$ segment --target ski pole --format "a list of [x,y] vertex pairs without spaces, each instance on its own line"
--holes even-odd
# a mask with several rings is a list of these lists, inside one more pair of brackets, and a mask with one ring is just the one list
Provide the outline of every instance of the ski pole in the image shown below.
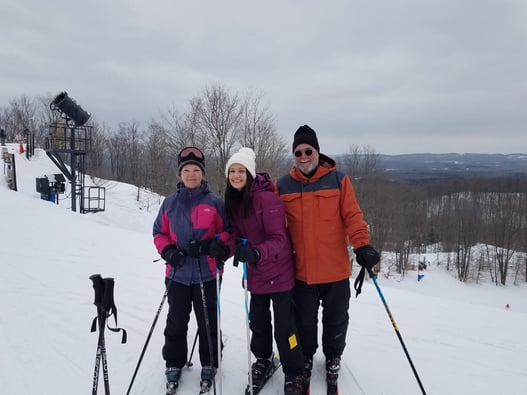
[[102,301],[102,294],[104,290],[104,286],[102,278],[99,274],[95,274],[89,277],[91,281],[92,279],[95,296],[94,300],[94,304],[97,309],[97,315],[94,319],[92,323],[92,327],[91,332],[94,332],[97,324],[99,327],[99,335],[97,347],[95,363],[93,380],[92,387],[92,395],[96,395],[97,393],[98,382],[100,363],[102,356],[102,341],[101,336],[102,332],[100,323],[102,319],[102,311],[101,307]]
[[173,268],[170,275],[168,278],[168,282],[160,304],[157,311],[150,329],[145,342],[135,369],[130,383],[126,394],[129,395],[135,379],[148,345],[158,319],[161,312],[169,291],[172,282],[173,272]]
[[[250,343],[251,345],[250,336],[250,325],[249,304],[249,300],[247,284],[247,262],[242,262],[243,272],[243,283],[245,304],[246,320],[246,334],[247,350],[248,352],[247,357],[248,361],[249,383],[250,394],[253,395],[253,384],[251,366],[252,362],[251,357]],[[241,238],[240,241],[242,245],[247,245],[247,238]],[[238,262],[234,261],[234,266],[238,266]]]
[[97,395],[99,372],[101,361],[103,368],[103,375],[105,391],[105,395],[110,395],[109,380],[108,374],[106,354],[104,332],[107,314],[103,307],[105,288],[105,283],[100,274],[95,274],[89,277],[92,281],[95,295],[94,302],[97,308],[97,315],[92,324],[91,332],[96,331],[96,321],[98,324],[99,333],[96,357],[92,389],[92,395]]
[[[104,290],[102,304],[103,321],[100,323],[101,327],[100,332],[103,333],[108,318],[112,313],[116,314],[116,312],[112,309],[114,306],[113,298],[114,280],[113,278],[103,278]],[[106,353],[105,340],[103,336],[102,356],[103,378],[104,378],[105,392],[106,395],[110,395],[109,379]]]
[[186,363],[186,366],[189,367],[193,366],[192,359],[195,348],[197,342],[198,336],[198,329],[196,329],[196,333],[194,339],[192,348],[189,359],[188,360]]
[[[212,338],[210,324],[207,307],[206,298],[202,276],[201,259],[197,257],[198,268],[199,282],[201,294],[205,325],[207,341],[209,350],[209,357],[212,364],[214,363],[213,350]],[[216,395],[216,385],[215,374],[212,381],[214,394]]]
[[367,268],[369,274],[372,279],[383,304],[388,315],[402,347],[409,363],[416,379],[423,395],[427,395],[426,394],[425,390],[414,365],[407,349],[400,333],[394,318],[393,317],[381,290],[378,284],[376,275],[372,271],[370,268]]
[[217,346],[218,354],[217,352],[218,358],[218,382],[219,394],[222,395],[221,367],[221,319],[220,296],[220,270],[216,267],[216,283],[217,305]]
[[[222,395],[222,387],[221,364],[221,356],[222,352],[221,347],[221,317],[220,284],[220,266],[222,265],[219,259],[216,257],[216,284],[217,306],[217,333],[218,365],[218,382],[219,394]],[[220,235],[216,233],[215,237],[218,241],[220,239]]]

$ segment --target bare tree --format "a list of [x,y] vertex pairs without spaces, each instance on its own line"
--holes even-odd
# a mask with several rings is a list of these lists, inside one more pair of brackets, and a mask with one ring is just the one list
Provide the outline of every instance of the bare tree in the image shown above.
[[363,180],[374,179],[379,177],[384,173],[380,161],[380,157],[373,147],[367,146],[361,147],[357,145],[350,145],[348,149],[348,153],[341,158],[342,162],[341,169],[352,178],[355,182]]
[[124,122],[119,124],[117,132],[107,140],[110,157],[112,174],[113,178],[120,181],[137,185],[143,185],[144,178],[140,168],[142,157],[142,145],[139,126],[135,121],[130,123]]
[[347,154],[346,154],[339,159],[339,169],[345,173],[351,178],[355,191],[356,196],[364,213],[366,219],[370,227],[370,232],[372,240],[379,252],[382,252],[390,227],[389,223],[390,211],[394,209],[393,202],[398,199],[394,197],[394,188],[385,178],[382,169],[379,156],[372,147],[360,147],[356,145],[351,145]]
[[176,157],[180,150],[186,146],[195,146],[203,149],[201,135],[198,126],[197,113],[191,112],[187,114],[181,113],[176,108],[169,108],[166,113],[161,114],[161,121],[157,122],[153,121],[151,124],[155,123],[157,124],[156,128],[161,128],[166,131],[168,139],[166,142],[168,144],[169,148]]
[[90,136],[90,150],[86,156],[86,172],[92,176],[103,178],[110,178],[110,169],[106,166],[107,150],[108,146],[107,137],[109,133],[109,128],[106,124],[101,124],[94,119],[90,119],[90,124],[92,128]]
[[202,97],[191,99],[191,113],[196,113],[191,117],[196,120],[198,129],[201,137],[205,143],[205,149],[213,159],[218,173],[223,173],[224,167],[240,133],[241,125],[241,116],[240,99],[238,94],[231,94],[225,87],[216,85],[204,90]]
[[175,135],[165,128],[165,126],[154,121],[149,124],[144,145],[144,165],[146,177],[144,186],[151,190],[162,194],[167,195],[174,191],[178,179],[177,168],[177,159],[178,147],[174,146],[171,142]]
[[257,157],[257,168],[276,174],[285,171],[281,165],[285,154],[285,142],[277,135],[274,125],[274,120],[268,109],[261,104],[261,96],[248,94],[244,97],[236,93],[231,93],[221,85],[214,85],[204,90],[201,96],[194,97],[189,100],[189,111],[181,114],[177,109],[171,108],[165,113],[161,114],[161,120],[150,125],[158,129],[162,128],[166,134],[166,143],[169,148],[168,157],[177,158],[177,154],[183,147],[192,145],[201,149],[206,154],[206,177],[212,189],[221,195],[225,184],[224,168],[227,161],[230,156],[238,146],[249,146],[255,150]]
[[241,107],[241,130],[239,140],[240,145],[252,148],[255,152],[257,161],[256,165],[257,169],[268,172],[274,179],[285,172],[284,164],[287,152],[285,140],[277,134],[274,124],[274,118],[266,107],[262,106],[261,101],[261,96],[249,94],[242,100]]
[[491,195],[492,198],[491,205],[494,218],[493,225],[493,241],[492,243],[494,247],[499,276],[499,281],[502,285],[506,284],[508,272],[511,260],[514,254],[514,248],[515,234],[519,231],[520,227],[519,221],[521,217],[519,215],[520,200],[518,194],[504,193],[495,193]]
[[9,106],[2,111],[0,117],[0,122],[3,128],[5,129],[8,141],[19,141],[26,137],[26,130],[32,132],[38,129],[38,107],[36,101],[28,96],[23,95],[13,99],[9,102]]

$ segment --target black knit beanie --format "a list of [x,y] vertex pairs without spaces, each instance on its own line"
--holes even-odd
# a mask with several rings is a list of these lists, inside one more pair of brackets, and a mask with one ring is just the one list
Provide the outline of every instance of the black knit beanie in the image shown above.
[[293,153],[296,147],[301,144],[307,144],[315,148],[317,152],[320,152],[320,149],[317,137],[315,132],[312,128],[307,125],[304,125],[299,127],[295,133],[293,142],[292,147]]
[[188,164],[192,164],[196,165],[200,167],[203,173],[205,173],[205,159],[203,153],[198,149],[194,147],[186,147],[179,153],[178,158],[178,175],[180,175],[183,167]]

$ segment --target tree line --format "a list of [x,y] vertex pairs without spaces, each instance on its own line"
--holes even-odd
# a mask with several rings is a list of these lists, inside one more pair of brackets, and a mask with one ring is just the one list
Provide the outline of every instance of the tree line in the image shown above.
[[[390,182],[374,148],[349,145],[347,152],[336,157],[339,168],[352,178],[358,199],[370,228],[372,243],[378,250],[395,252],[395,271],[404,274],[411,266],[408,255],[423,252],[427,246],[436,245],[438,250],[451,252],[445,264],[449,270],[454,270],[460,281],[477,281],[483,272],[488,273],[496,284],[506,285],[511,278],[514,283],[527,280],[527,174],[501,178],[480,177],[462,180],[444,180],[431,183]],[[241,146],[250,146],[257,153],[257,169],[269,172],[274,179],[288,171],[293,163],[290,151],[290,143],[278,134],[273,116],[260,94],[232,92],[220,84],[204,88],[200,94],[190,99],[185,109],[169,108],[143,126],[135,121],[123,121],[113,128],[99,121],[93,115],[88,124],[92,129],[91,151],[87,157],[87,175],[127,183],[164,195],[172,193],[178,180],[177,169],[177,155],[184,146],[194,145],[198,147],[206,154],[206,177],[213,190],[222,197],[225,186],[224,166],[230,156]],[[34,98],[23,96],[13,99],[5,106],[0,108],[0,125],[7,132],[7,141],[15,141],[24,137],[27,129],[34,133],[36,146],[44,147],[49,134],[49,124],[57,120],[57,114],[50,110],[49,103],[54,99],[50,95]],[[480,244],[486,247],[475,257],[473,247]]]

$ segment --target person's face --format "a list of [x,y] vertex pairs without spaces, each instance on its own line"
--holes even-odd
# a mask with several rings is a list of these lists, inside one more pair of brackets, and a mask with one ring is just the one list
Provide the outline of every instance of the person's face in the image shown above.
[[301,172],[305,174],[309,174],[318,165],[319,159],[319,155],[315,148],[310,145],[306,144],[299,144],[295,149],[293,153],[294,157],[295,165]]
[[247,170],[243,165],[234,163],[230,166],[228,175],[228,179],[230,184],[234,189],[239,190],[243,189],[247,182]]
[[201,169],[198,165],[192,164],[186,164],[181,170],[180,176],[182,181],[186,188],[190,189],[194,189],[199,188],[201,184],[203,179],[203,173]]

